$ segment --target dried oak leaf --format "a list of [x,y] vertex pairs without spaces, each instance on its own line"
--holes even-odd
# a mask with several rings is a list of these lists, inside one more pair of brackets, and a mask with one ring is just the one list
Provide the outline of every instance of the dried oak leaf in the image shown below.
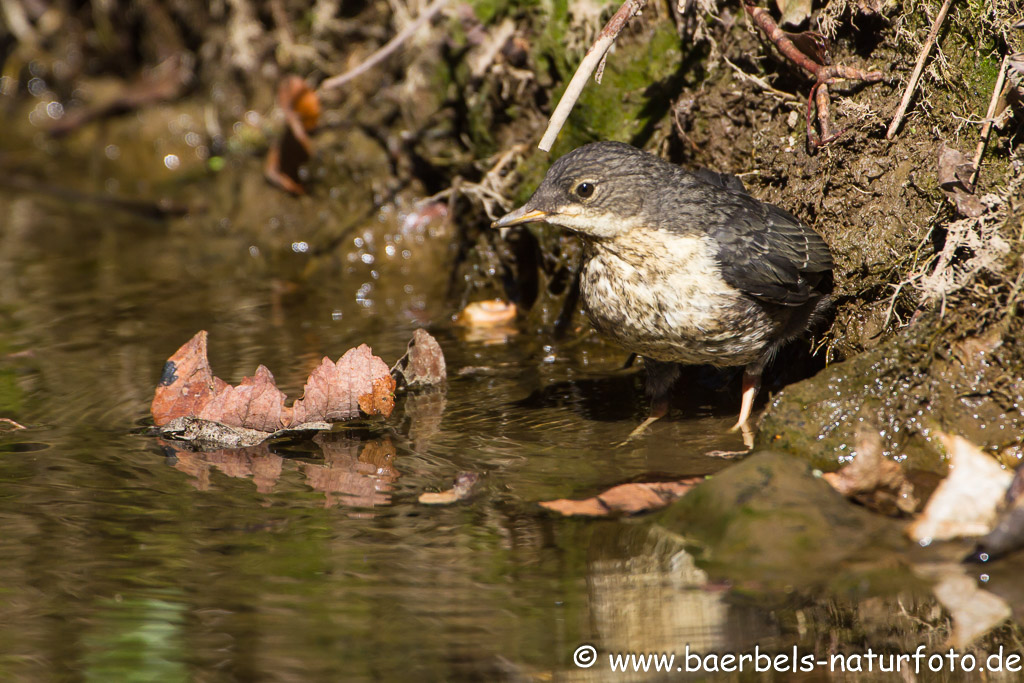
[[273,432],[287,426],[287,408],[283,405],[287,396],[276,387],[273,375],[265,366],[260,365],[252,377],[244,377],[238,386],[225,385],[218,389],[213,397],[198,413],[199,418],[218,422],[233,427],[240,427],[267,432]]
[[582,500],[561,499],[538,503],[543,507],[566,516],[605,516],[615,513],[636,514],[661,508],[681,497],[704,479],[700,477],[693,477],[672,482],[652,483],[632,483],[616,486],[595,497]]
[[409,342],[406,354],[396,362],[391,371],[392,375],[400,378],[405,385],[411,388],[422,386],[433,386],[443,383],[446,379],[446,366],[444,356],[440,346],[434,338],[423,329],[415,329],[413,339]]
[[[364,344],[348,351],[335,363],[326,357],[308,378],[304,388],[303,398],[296,400],[292,408],[291,426],[309,422],[349,420],[359,416],[361,398],[366,405],[368,414],[379,414],[389,416],[394,404],[393,397],[389,401],[383,394],[393,390],[394,382],[385,363],[373,354],[369,346]],[[391,382],[374,382],[385,377]],[[368,394],[372,399],[366,400]]]
[[336,364],[326,357],[306,381],[305,395],[290,408],[284,405],[286,397],[275,385],[273,376],[265,366],[259,366],[253,376],[244,378],[238,386],[232,386],[212,375],[207,357],[207,332],[201,331],[175,352],[166,364],[152,404],[153,421],[168,435],[187,440],[226,444],[252,445],[254,433],[266,435],[285,429],[323,429],[327,422],[357,418],[360,414],[360,405],[367,414],[389,416],[393,409],[395,383],[385,363],[365,345],[347,351]]
[[163,426],[175,418],[189,416],[198,416],[203,409],[212,399],[217,388],[216,381],[225,384],[213,376],[207,357],[207,331],[200,331],[174,353],[166,362],[151,405],[151,410],[156,426]]

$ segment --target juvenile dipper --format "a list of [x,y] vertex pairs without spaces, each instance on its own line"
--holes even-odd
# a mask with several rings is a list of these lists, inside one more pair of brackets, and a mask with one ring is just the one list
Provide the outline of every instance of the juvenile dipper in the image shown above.
[[829,248],[819,235],[788,212],[749,196],[737,178],[706,171],[694,173],[621,142],[596,142],[580,147],[557,160],[527,203],[491,224],[495,229],[540,221],[570,229],[585,241],[580,286],[585,309],[594,327],[629,351],[642,355],[647,369],[646,391],[652,403],[651,416],[635,433],[668,411],[668,393],[679,374],[678,364],[708,364],[719,367],[744,366],[742,402],[736,429],[747,423],[764,368],[779,348],[805,331],[826,309],[830,300],[821,287],[824,275],[834,267]]

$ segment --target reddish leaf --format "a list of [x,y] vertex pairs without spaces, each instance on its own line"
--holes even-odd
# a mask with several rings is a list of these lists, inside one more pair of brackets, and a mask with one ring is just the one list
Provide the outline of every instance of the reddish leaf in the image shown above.
[[[350,350],[336,363],[325,357],[320,365],[307,379],[304,396],[290,408],[285,406],[285,396],[275,385],[273,376],[265,366],[259,366],[253,376],[244,378],[238,386],[232,386],[212,375],[207,358],[207,332],[201,331],[175,353],[168,361],[153,400],[152,409],[155,423],[177,438],[202,440],[202,425],[214,426],[240,436],[239,443],[253,443],[253,436],[314,423],[352,419],[360,415],[360,405],[367,414],[389,416],[393,409],[395,381],[390,375],[387,365],[365,345]],[[212,440],[217,443],[226,443],[227,434]],[[186,418],[199,425],[179,424]]]
[[613,513],[635,514],[661,508],[686,494],[689,490],[702,481],[703,477],[693,477],[673,482],[653,483],[632,483],[616,486],[595,497],[582,500],[563,499],[541,502],[541,506],[566,516],[606,516]]
[[166,363],[152,403],[151,410],[156,425],[161,426],[178,417],[193,415],[198,415],[213,397],[216,387],[207,358],[207,331],[200,331],[170,357]]
[[286,426],[285,394],[276,387],[273,375],[265,366],[260,365],[252,377],[245,377],[237,387],[225,384],[205,406],[197,416],[203,419],[217,421],[230,426],[273,432]]
[[[387,401],[381,396],[383,385],[374,386],[374,380],[384,377],[390,379],[389,370],[380,358],[373,356],[371,348],[364,344],[346,352],[335,364],[326,356],[305,383],[303,398],[296,400],[292,409],[291,425],[320,421],[335,421],[353,419],[359,416],[360,397],[369,394],[377,400],[367,405],[375,410],[366,412],[372,414],[381,414],[387,417],[393,407],[393,398],[388,408]],[[393,390],[393,381],[389,392]]]

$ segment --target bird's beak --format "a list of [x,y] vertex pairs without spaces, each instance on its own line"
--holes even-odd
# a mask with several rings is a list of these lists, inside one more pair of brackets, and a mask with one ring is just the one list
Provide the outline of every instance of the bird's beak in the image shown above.
[[527,223],[544,221],[548,217],[548,213],[544,211],[536,209],[528,209],[528,204],[505,215],[491,224],[491,228],[508,228],[513,226]]

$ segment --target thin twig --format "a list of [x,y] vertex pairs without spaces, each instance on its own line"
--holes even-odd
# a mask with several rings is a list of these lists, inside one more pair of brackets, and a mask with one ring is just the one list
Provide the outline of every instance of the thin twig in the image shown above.
[[784,101],[793,102],[799,102],[802,100],[791,94],[774,88],[763,79],[759,77],[744,71],[739,67],[723,55],[724,62],[742,79],[750,82]]
[[406,41],[433,18],[450,0],[434,0],[420,15],[419,17],[359,65],[340,75],[327,79],[321,83],[319,90],[324,91],[336,88],[365,73],[383,61],[399,48]]
[[1005,82],[1007,71],[1007,63],[1008,57],[1004,56],[988,108],[984,124],[981,133],[981,138],[978,143],[973,161],[973,169],[968,188],[971,192],[975,192],[980,169],[980,165],[991,131],[994,121],[996,107]]
[[604,27],[578,67],[550,118],[548,126],[538,146],[542,151],[549,151],[595,68],[603,61],[607,52],[630,19],[639,13],[646,4],[646,0],[626,0]]
[[12,430],[22,430],[27,429],[26,427],[9,418],[0,418],[0,423],[7,424],[11,425]]
[[913,71],[896,114],[885,137],[889,140],[893,139],[904,118],[917,84],[923,71],[925,63],[935,42],[938,33],[952,3],[952,0],[945,0],[933,24],[920,53],[917,62]]

